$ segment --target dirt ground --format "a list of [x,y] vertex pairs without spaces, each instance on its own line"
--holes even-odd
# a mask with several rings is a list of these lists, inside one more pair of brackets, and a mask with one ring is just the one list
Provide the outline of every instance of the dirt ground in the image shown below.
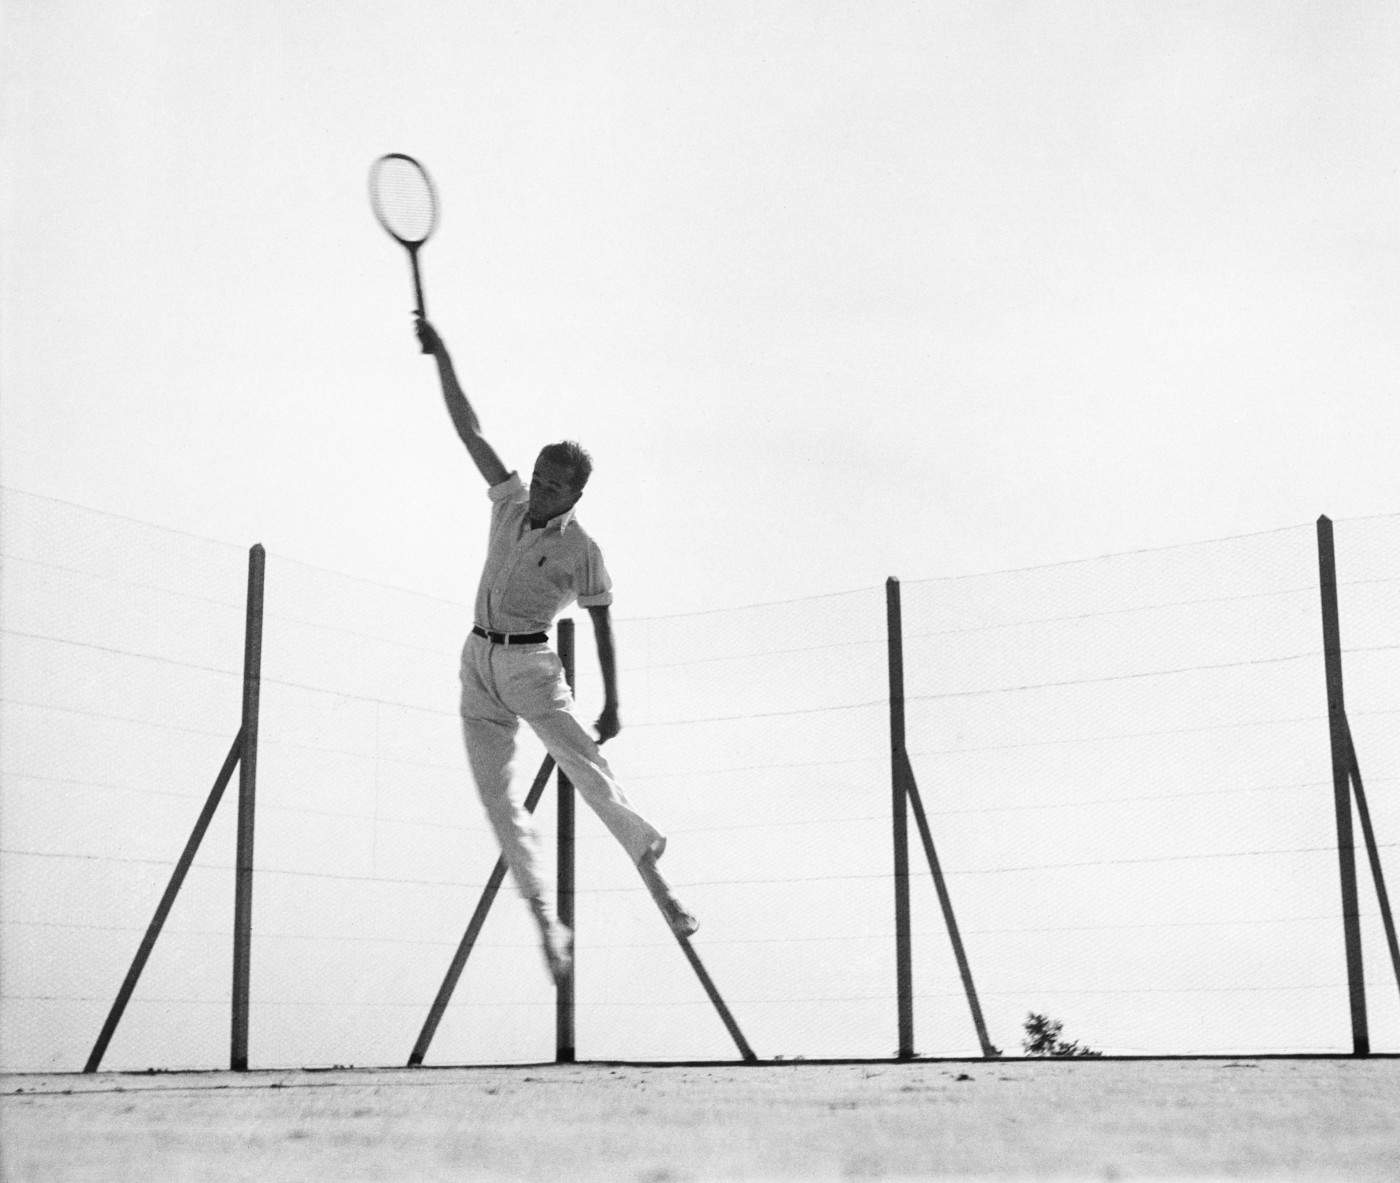
[[0,1124],[4,1179],[26,1183],[135,1180],[157,1183],[515,1179],[652,1181],[889,1178],[1266,1179],[1400,1179],[1400,1059],[1365,1060],[1025,1061],[722,1065],[674,1067],[595,1064],[473,1068],[30,1076],[0,1076]]

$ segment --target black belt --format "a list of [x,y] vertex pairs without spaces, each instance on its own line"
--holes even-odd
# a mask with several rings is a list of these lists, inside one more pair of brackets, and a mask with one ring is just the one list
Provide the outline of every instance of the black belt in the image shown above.
[[513,645],[536,644],[548,642],[548,632],[540,632],[524,634],[505,634],[484,629],[479,626],[473,626],[472,634],[488,639],[491,643],[509,646]]

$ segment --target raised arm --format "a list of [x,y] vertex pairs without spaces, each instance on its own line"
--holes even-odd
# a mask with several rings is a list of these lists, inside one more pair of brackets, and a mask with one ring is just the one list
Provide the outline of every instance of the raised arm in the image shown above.
[[621,729],[617,686],[615,653],[609,608],[605,606],[588,607],[593,627],[604,688],[604,709],[595,724],[598,731],[598,742],[602,743],[618,734]]
[[460,386],[450,355],[441,337],[428,321],[420,318],[416,324],[416,333],[425,351],[431,355],[437,363],[443,396],[449,415],[458,434],[475,464],[488,485],[495,486],[508,478],[509,472],[491,445],[481,434],[479,420]]

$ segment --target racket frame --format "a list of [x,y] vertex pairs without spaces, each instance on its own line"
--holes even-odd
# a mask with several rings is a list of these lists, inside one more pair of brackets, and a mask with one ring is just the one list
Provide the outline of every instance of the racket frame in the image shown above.
[[[369,186],[371,207],[376,219],[385,231],[406,250],[409,256],[415,296],[415,312],[418,317],[426,319],[426,309],[418,253],[437,228],[439,206],[437,191],[430,174],[418,160],[406,153],[386,153],[377,159],[370,169]],[[380,171],[386,162],[393,160],[406,162],[418,171],[427,189],[430,201],[431,213],[428,227],[421,237],[414,239],[405,238],[394,230],[381,208],[378,180]]]

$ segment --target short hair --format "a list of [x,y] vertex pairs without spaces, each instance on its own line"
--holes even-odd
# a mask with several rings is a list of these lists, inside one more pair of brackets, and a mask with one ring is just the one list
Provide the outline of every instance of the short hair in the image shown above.
[[592,472],[592,459],[588,452],[577,442],[567,440],[550,444],[544,447],[539,454],[539,459],[570,469],[572,476],[572,486],[575,492],[582,492]]

